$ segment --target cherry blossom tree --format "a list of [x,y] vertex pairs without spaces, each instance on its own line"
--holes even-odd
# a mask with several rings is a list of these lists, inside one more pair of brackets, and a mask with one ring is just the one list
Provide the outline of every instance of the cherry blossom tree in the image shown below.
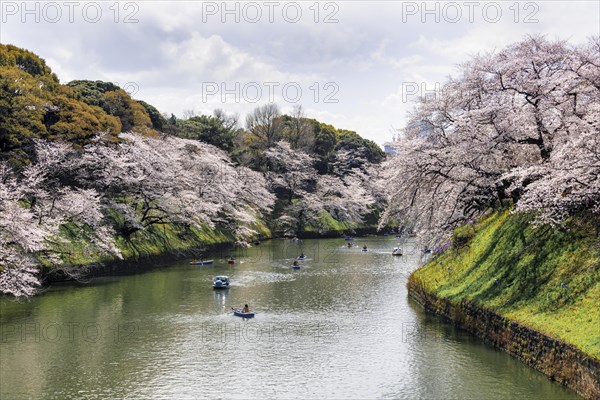
[[159,137],[146,137],[139,134],[126,133],[121,135],[119,143],[114,143],[104,135],[99,135],[80,151],[65,143],[40,140],[36,142],[36,162],[15,173],[7,163],[0,163],[0,292],[20,296],[33,295],[40,282],[39,273],[42,264],[64,269],[69,274],[77,271],[64,264],[63,257],[70,243],[61,230],[67,229],[76,237],[85,238],[87,244],[101,252],[116,257],[122,257],[115,243],[114,219],[107,216],[116,212],[124,222],[119,228],[119,235],[130,236],[153,225],[172,224],[206,226],[214,229],[217,225],[233,231],[241,245],[257,234],[250,226],[270,211],[274,201],[263,175],[243,167],[234,166],[226,153],[213,146],[196,141],[167,136]]
[[495,206],[508,197],[515,201],[517,211],[532,212],[540,217],[540,222],[559,222],[568,216],[585,209],[597,210],[597,138],[599,130],[598,113],[600,78],[598,38],[582,46],[571,46],[561,41],[549,41],[540,36],[533,36],[497,52],[477,56],[462,66],[462,76],[448,81],[434,98],[422,99],[406,129],[406,137],[398,147],[398,156],[388,163],[384,179],[389,182],[389,206],[382,221],[395,217],[405,223],[413,224],[433,241],[447,235],[457,226]]
[[225,152],[213,146],[196,141],[169,136],[154,138],[129,133],[120,135],[123,142],[113,148],[99,141],[85,148],[83,157],[76,158],[74,169],[85,173],[78,179],[110,194],[112,206],[125,216],[124,234],[129,235],[155,224],[176,223],[205,225],[213,229],[217,223],[232,224],[252,221],[269,211],[273,203],[273,196],[267,191],[264,177],[244,167],[235,167]]
[[[369,167],[364,164],[364,170],[357,168],[351,168],[337,169],[338,174],[319,175],[313,166],[314,159],[299,149],[293,150],[288,142],[280,141],[265,153],[269,170],[267,177],[273,191],[279,195],[285,202],[279,216],[276,221],[276,226],[279,230],[296,232],[304,229],[308,224],[321,230],[327,229],[322,224],[322,213],[326,212],[337,221],[358,224],[363,222],[365,216],[371,212],[376,205],[375,185],[370,185],[370,178],[368,174]],[[351,158],[348,152],[342,150],[338,156],[341,164],[346,165],[347,158]],[[380,190],[376,198],[383,200],[383,194]]]
[[35,293],[36,287],[40,285],[38,274],[37,264],[31,256],[33,252],[44,250],[44,239],[48,232],[36,224],[34,215],[31,211],[19,204],[26,197],[12,170],[6,162],[0,162],[0,293],[10,294],[14,296],[29,296]]
[[103,224],[102,205],[102,197],[95,190],[68,186],[66,177],[60,174],[73,150],[69,145],[39,141],[36,143],[37,163],[29,165],[17,174],[6,164],[0,165],[0,269],[0,292],[20,296],[28,296],[34,294],[39,282],[39,271],[42,262],[50,263],[61,269],[63,262],[61,256],[67,242],[60,234],[60,228],[68,225],[70,230],[85,234],[91,245],[95,246],[101,251],[119,257],[120,253],[114,244],[114,234],[111,229]]

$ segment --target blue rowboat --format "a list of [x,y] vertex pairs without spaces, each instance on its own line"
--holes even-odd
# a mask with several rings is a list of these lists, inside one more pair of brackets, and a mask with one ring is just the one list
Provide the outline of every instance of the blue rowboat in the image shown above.
[[297,270],[301,269],[301,266],[299,265],[292,265],[292,268]]
[[229,288],[230,284],[229,278],[226,276],[217,276],[213,278],[213,288],[216,289],[225,289]]
[[213,264],[213,261],[215,260],[210,260],[200,261],[194,260],[190,262],[190,265],[206,265]]
[[239,317],[246,318],[252,318],[256,315],[255,314],[254,312],[248,312],[244,313],[242,309],[233,309],[232,307],[233,313],[234,315]]

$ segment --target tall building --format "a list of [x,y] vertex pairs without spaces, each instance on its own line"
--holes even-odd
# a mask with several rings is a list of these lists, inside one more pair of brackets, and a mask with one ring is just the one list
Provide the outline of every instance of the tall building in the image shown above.
[[390,141],[384,143],[384,151],[387,155],[392,156],[396,156],[397,154],[396,145],[400,142],[401,138],[401,130],[399,129],[391,128],[392,132],[392,139],[391,143]]
[[409,137],[418,137],[423,138],[427,137],[433,133],[433,128],[431,124],[425,121],[415,121],[410,123],[403,128],[399,129],[393,127],[390,129],[392,134],[392,140],[384,143],[384,152],[390,156],[397,156],[397,148],[404,138]]

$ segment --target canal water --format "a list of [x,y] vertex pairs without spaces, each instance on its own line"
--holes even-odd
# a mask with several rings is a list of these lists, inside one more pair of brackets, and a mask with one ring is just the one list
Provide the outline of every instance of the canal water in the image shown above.
[[[428,314],[407,296],[406,283],[409,273],[418,266],[422,255],[410,241],[404,244],[406,256],[396,258],[390,254],[396,239],[392,237],[356,238],[354,247],[348,248],[344,239],[305,240],[298,243],[276,239],[248,249],[232,251],[237,264],[227,265],[228,253],[215,255],[213,266],[192,266],[187,262],[175,262],[138,275],[96,278],[79,285],[54,285],[44,294],[22,304],[6,299],[0,300],[0,399],[108,399],[285,398],[526,399],[575,399],[577,395],[502,352]],[[231,308],[248,304],[258,314],[249,321],[232,315]],[[210,287],[214,275],[229,275],[231,288],[218,292]],[[300,270],[291,270],[292,259],[302,251],[308,256]]]

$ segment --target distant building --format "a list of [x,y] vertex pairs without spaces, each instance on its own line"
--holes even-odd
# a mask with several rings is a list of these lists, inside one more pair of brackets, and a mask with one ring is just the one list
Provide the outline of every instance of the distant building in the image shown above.
[[433,128],[431,124],[426,121],[416,121],[407,125],[401,129],[391,128],[392,134],[392,140],[384,143],[384,152],[390,156],[396,156],[398,146],[406,136],[413,137],[419,137],[423,138],[433,134]]
[[392,141],[390,142],[385,142],[384,145],[384,151],[387,155],[391,156],[395,156],[397,155],[397,151],[396,146],[399,142],[401,138],[401,130],[392,128]]
[[389,142],[385,142],[387,143],[384,143],[384,152],[388,155],[392,156],[396,156],[397,154],[395,147],[394,148],[393,143]]

